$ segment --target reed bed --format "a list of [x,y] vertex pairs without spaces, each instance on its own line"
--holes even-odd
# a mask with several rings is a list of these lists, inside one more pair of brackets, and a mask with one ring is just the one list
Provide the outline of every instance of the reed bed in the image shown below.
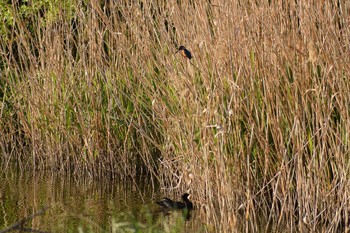
[[[336,232],[340,230],[349,231],[349,165],[350,97],[349,64],[350,34],[349,23],[350,3],[344,0],[320,3],[316,1],[187,1],[64,1],[37,1],[1,3],[0,86],[0,141],[2,160],[5,168],[11,162],[16,162],[21,169],[41,169],[65,172],[87,172],[93,176],[109,174],[119,177],[148,175],[169,194],[177,195],[186,190],[191,192],[195,202],[205,217],[208,231],[267,231],[280,229]],[[179,45],[184,45],[194,54],[191,63],[174,53]]]

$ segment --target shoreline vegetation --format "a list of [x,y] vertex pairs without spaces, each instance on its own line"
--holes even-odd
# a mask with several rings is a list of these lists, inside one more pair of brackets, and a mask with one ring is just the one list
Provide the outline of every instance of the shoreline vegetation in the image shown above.
[[[95,177],[112,174],[118,177],[148,176],[168,192],[179,194],[189,190],[196,204],[207,216],[207,224],[218,231],[232,232],[243,227],[247,232],[256,231],[262,226],[261,219],[265,219],[263,230],[276,229],[282,226],[289,229],[335,232],[349,229],[349,178],[350,84],[349,78],[350,36],[349,21],[350,5],[345,1],[330,2],[260,1],[253,2],[225,1],[186,2],[178,1],[65,1],[20,1],[0,4],[2,18],[0,48],[0,151],[3,170],[11,163],[16,163],[20,169],[33,169],[80,173],[85,171]],[[173,55],[181,44],[193,54],[192,64],[180,56]]]

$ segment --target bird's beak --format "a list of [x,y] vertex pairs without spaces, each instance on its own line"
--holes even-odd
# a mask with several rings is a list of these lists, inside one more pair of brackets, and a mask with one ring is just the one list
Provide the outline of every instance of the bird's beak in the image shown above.
[[175,54],[179,52],[181,50],[177,50]]

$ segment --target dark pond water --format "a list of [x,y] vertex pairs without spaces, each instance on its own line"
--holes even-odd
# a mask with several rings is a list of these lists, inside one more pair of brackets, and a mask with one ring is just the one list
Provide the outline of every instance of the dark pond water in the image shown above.
[[[133,180],[118,181],[114,179],[102,178],[98,180],[83,176],[67,175],[48,173],[19,172],[14,169],[0,172],[0,232],[26,217],[35,214],[43,208],[47,207],[44,213],[29,220],[22,226],[29,231],[44,232],[132,232],[136,229],[152,229],[158,232],[167,231],[172,228],[179,227],[175,232],[204,232],[196,221],[196,211],[192,211],[190,217],[184,218],[184,213],[177,211],[166,214],[162,212],[154,202],[163,196],[157,187],[152,186],[149,180],[143,178],[141,183]],[[178,223],[183,220],[183,224]]]

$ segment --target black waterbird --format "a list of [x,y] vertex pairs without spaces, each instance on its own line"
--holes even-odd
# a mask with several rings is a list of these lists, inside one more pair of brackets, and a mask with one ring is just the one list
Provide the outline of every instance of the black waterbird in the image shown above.
[[186,209],[190,210],[193,209],[193,203],[187,198],[191,195],[187,193],[184,193],[181,197],[181,198],[183,202],[174,201],[168,198],[164,198],[161,200],[156,202],[157,204],[166,209]]

